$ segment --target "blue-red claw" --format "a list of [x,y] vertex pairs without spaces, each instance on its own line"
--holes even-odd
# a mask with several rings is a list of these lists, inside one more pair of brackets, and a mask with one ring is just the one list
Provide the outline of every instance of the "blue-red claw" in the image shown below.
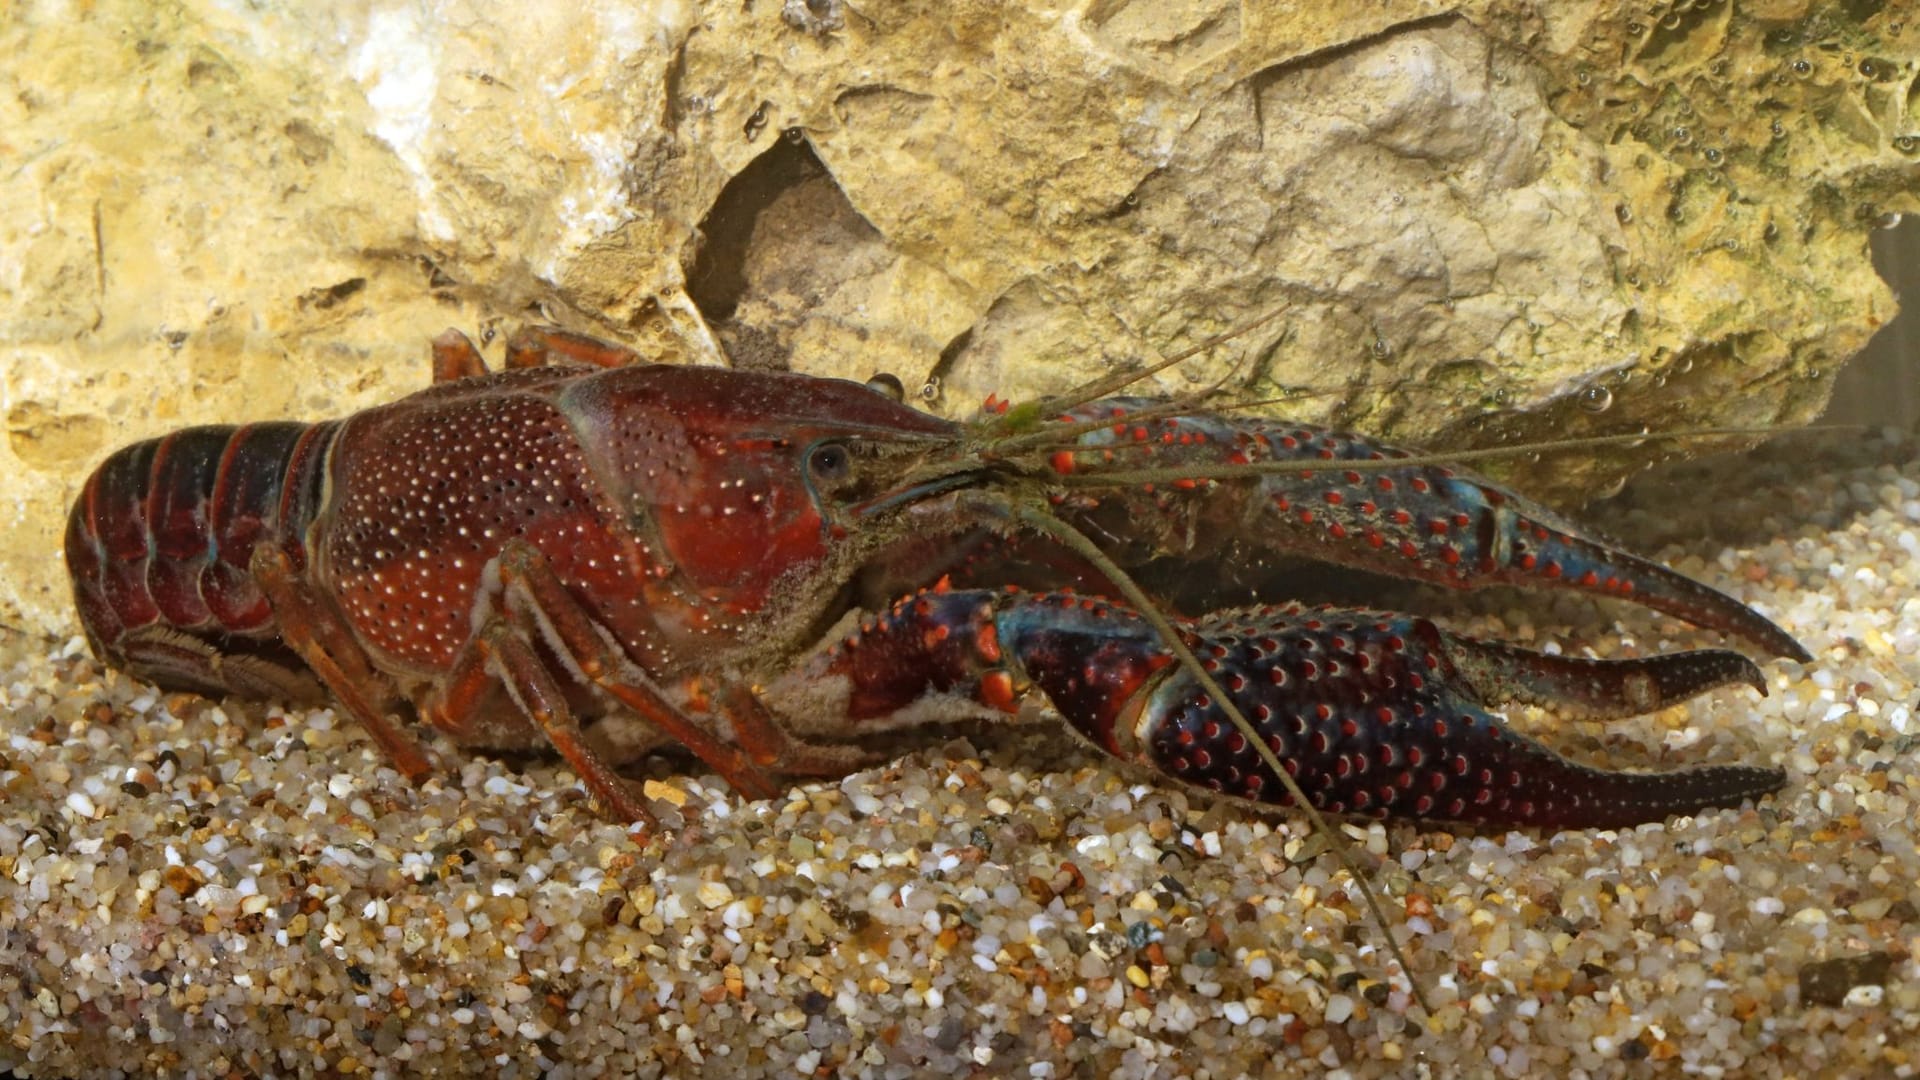
[[1061,509],[1093,531],[1133,537],[1157,527],[1156,553],[1178,554],[1225,540],[1464,589],[1495,585],[1568,588],[1633,602],[1745,640],[1773,655],[1807,663],[1812,657],[1790,635],[1733,597],[1593,537],[1543,506],[1463,469],[1433,464],[1345,469],[1324,467],[1331,462],[1376,463],[1411,455],[1360,436],[1311,425],[1253,417],[1197,413],[1130,421],[1127,414],[1156,404],[1146,399],[1116,398],[1090,403],[1063,418],[1076,421],[1113,420],[1081,437],[1082,453],[1055,459],[1068,472],[1092,452],[1117,464],[1166,469],[1297,461],[1316,465],[1314,471],[1263,474],[1257,484],[1218,484],[1199,495],[1192,484],[1069,496]]
[[[1178,624],[1190,645],[1320,810],[1513,826],[1580,828],[1623,827],[1759,798],[1783,785],[1780,771],[1740,766],[1706,766],[1659,773],[1615,772],[1579,765],[1508,729],[1489,709],[1503,702],[1539,703],[1602,719],[1644,713],[1732,682],[1765,689],[1756,666],[1737,653],[1716,649],[1613,662],[1558,657],[1456,635],[1420,617],[1368,611],[1279,607],[1224,613]],[[961,590],[928,592],[903,600],[819,660],[810,674],[848,677],[854,717],[885,716],[930,691],[951,691],[1006,709],[1029,686],[1040,688],[1074,727],[1105,751],[1188,783],[1250,799],[1285,805],[1291,800],[1238,730],[1177,663],[1139,613],[1117,603],[1074,595]]]

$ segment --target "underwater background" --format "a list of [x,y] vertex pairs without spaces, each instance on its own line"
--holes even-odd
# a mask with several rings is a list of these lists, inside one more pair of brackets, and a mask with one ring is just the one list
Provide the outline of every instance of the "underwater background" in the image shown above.
[[[1543,1075],[1900,1076],[1920,1074],[1920,596],[1920,321],[1892,301],[1920,296],[1920,19],[1875,0],[1303,3],[584,3],[562,16],[536,4],[151,4],[17,3],[0,12],[0,559],[0,1069],[21,1076],[444,1075],[1251,1076]],[[115,446],[195,423],[345,415],[425,385],[428,339],[454,325],[489,343],[523,323],[554,321],[672,360],[899,378],[931,410],[966,416],[989,392],[1024,401],[1156,351],[1168,354],[1278,310],[1282,317],[1158,383],[1169,394],[1219,380],[1301,415],[1444,450],[1708,426],[1854,425],[1691,462],[1673,440],[1500,463],[1517,487],[1777,620],[1815,655],[1765,666],[1766,695],[1739,687],[1611,725],[1514,709],[1514,724],[1595,765],[1655,769],[1732,762],[1784,768],[1787,787],[1757,804],[1618,831],[1506,832],[1347,821],[1338,829],[1388,907],[1384,930],[1307,826],[1116,766],[1049,724],[945,733],[879,767],[748,801],[702,769],[664,763],[646,773],[669,836],[642,841],[597,814],[563,765],[431,747],[445,773],[410,787],[343,714],[164,694],[98,664],[75,623],[58,537],[79,484]],[[1721,643],[1671,618],[1578,597],[1397,588],[1377,594],[1473,634],[1586,657],[1637,656]]]

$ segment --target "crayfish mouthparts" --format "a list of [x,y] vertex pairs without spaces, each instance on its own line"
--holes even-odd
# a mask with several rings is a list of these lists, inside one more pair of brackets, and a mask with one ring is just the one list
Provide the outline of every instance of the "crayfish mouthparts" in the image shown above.
[[989,469],[970,469],[944,475],[879,495],[849,507],[848,514],[855,521],[865,521],[904,507],[923,504],[952,492],[978,487],[990,481],[993,474]]
[[[1620,828],[1758,798],[1783,786],[1781,770],[1740,766],[1705,766],[1660,773],[1609,772],[1570,761],[1511,729],[1489,709],[1500,701],[1559,706],[1600,719],[1634,715],[1737,682],[1765,690],[1758,668],[1738,653],[1715,649],[1612,662],[1559,657],[1448,632],[1425,618],[1372,611],[1278,606],[1222,613],[1176,623],[1188,643],[1319,809],[1331,812],[1522,827]],[[816,658],[811,674],[849,680],[848,712],[855,718],[884,716],[931,691],[955,693],[1010,713],[1029,680],[1075,729],[1104,751],[1191,785],[1259,802],[1290,806],[1290,799],[1241,734],[1181,667],[1140,613],[1122,604],[1075,594],[969,589],[924,592],[901,601]]]

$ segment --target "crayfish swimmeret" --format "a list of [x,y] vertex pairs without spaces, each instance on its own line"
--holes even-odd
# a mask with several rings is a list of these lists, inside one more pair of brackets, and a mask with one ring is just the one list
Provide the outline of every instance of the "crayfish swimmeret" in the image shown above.
[[[1287,552],[1449,586],[1550,585],[1635,601],[1785,657],[1808,658],[1784,631],[1724,594],[1584,535],[1558,516],[1477,476],[1327,429],[1112,393],[1118,384],[961,424],[925,415],[866,385],[804,376],[641,364],[629,350],[556,330],[528,330],[509,342],[506,371],[489,375],[472,343],[455,331],[435,340],[435,387],[340,421],[193,428],[119,450],[93,474],[73,510],[64,544],[80,615],[98,656],[162,687],[251,697],[338,698],[412,780],[430,771],[424,752],[392,715],[409,708],[462,744],[499,750],[557,748],[609,814],[639,822],[650,814],[616,767],[675,741],[751,797],[771,796],[786,777],[839,775],[873,759],[869,737],[936,692],[1008,711],[1033,687],[1096,746],[1181,781],[1253,800],[1287,803],[1275,759],[1324,811],[1536,826],[1617,827],[1755,798],[1781,786],[1781,772],[1735,765],[1636,775],[1580,766],[1509,730],[1490,709],[1508,701],[1565,707],[1596,718],[1639,714],[1733,681],[1765,689],[1749,659],[1720,649],[1608,662],[1550,655],[1454,634],[1421,617],[1372,611],[1263,607],[1169,622],[1116,587],[1125,566]],[[833,628],[862,607],[875,610],[855,630]],[[1177,663],[1169,628],[1200,662]],[[1252,723],[1231,721],[1211,684]]]

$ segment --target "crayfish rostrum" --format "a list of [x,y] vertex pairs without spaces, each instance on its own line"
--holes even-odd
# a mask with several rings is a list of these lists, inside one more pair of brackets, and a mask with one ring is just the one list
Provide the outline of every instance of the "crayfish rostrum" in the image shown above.
[[[1787,634],[1731,597],[1589,537],[1551,512],[1475,475],[1328,429],[1098,391],[961,424],[929,416],[862,384],[789,375],[641,364],[629,350],[560,331],[528,330],[508,344],[507,370],[489,375],[471,341],[453,331],[436,340],[434,387],[340,421],[193,428],[117,451],[89,479],[71,514],[65,548],[84,629],[102,659],[163,687],[255,697],[338,698],[410,779],[429,772],[428,759],[396,716],[410,710],[464,745],[559,750],[610,815],[636,822],[650,816],[617,767],[672,741],[750,796],[770,796],[787,777],[842,774],[871,759],[870,736],[932,693],[1008,711],[1033,687],[1101,749],[1185,782],[1255,800],[1289,802],[1275,760],[1321,810],[1515,825],[1613,827],[1739,802],[1777,789],[1781,772],[1735,765],[1636,775],[1579,766],[1508,730],[1491,709],[1515,701],[1605,717],[1638,714],[1730,682],[1764,685],[1749,659],[1721,649],[1607,662],[1549,655],[1453,633],[1422,617],[1371,611],[1263,607],[1168,622],[1118,586],[1126,565],[1286,552],[1461,588],[1495,584],[1555,586],[1626,599],[1735,636],[1771,655],[1808,658]],[[859,607],[873,610],[855,629],[832,629]],[[832,705],[802,716],[793,701]]]

